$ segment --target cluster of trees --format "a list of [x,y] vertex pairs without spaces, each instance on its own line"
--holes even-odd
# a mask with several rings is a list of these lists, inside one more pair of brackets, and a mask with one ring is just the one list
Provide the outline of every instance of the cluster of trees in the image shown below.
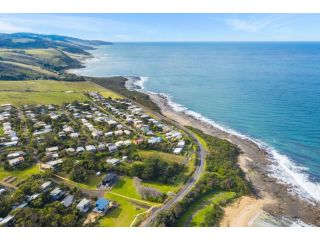
[[224,212],[222,208],[218,205],[217,204],[213,204],[208,212],[205,213],[205,217],[204,222],[200,224],[200,226],[205,227],[218,226],[219,223],[223,216]]
[[177,177],[180,173],[184,171],[184,166],[176,163],[171,163],[162,161],[158,159],[147,159],[142,162],[137,161],[130,165],[129,166],[127,170],[128,175],[129,175],[133,177],[139,177],[140,179],[147,180],[156,180],[165,183],[174,183]]
[[[41,186],[42,182],[47,181],[50,175],[44,174],[40,175],[33,175],[20,185],[18,189],[14,191],[8,191],[0,196],[0,217],[4,217],[9,214],[14,216],[14,225],[17,226],[38,227],[43,226],[51,227],[58,226],[64,226],[73,227],[82,225],[84,218],[79,212],[74,205],[67,208],[58,201],[52,201],[49,192],[42,191]],[[38,197],[30,202],[27,207],[19,209],[12,209],[23,202],[27,201],[28,197],[36,193],[41,193]],[[63,190],[72,193],[77,202],[83,197],[81,192],[75,188],[71,190],[65,186],[60,186]]]
[[[206,172],[193,189],[188,193],[184,199],[176,204],[170,209],[159,214],[155,220],[154,225],[157,226],[175,226],[180,217],[184,214],[188,207],[203,195],[214,190],[229,191],[233,191],[239,196],[250,193],[250,188],[249,184],[245,179],[244,175],[237,163],[237,158],[239,154],[239,149],[228,141],[224,140],[208,135],[197,129],[192,128],[192,130],[202,137],[206,141],[208,148],[208,152],[206,158]],[[207,215],[203,224],[205,226],[217,225],[222,215],[222,210],[216,205]]]
[[26,180],[23,184],[21,184],[17,190],[12,192],[10,191],[5,192],[5,194],[0,195],[0,203],[1,201],[0,208],[0,217],[4,217],[8,215],[8,214],[16,204],[19,204],[25,200],[27,195],[32,195],[32,194],[40,191],[40,187],[42,183],[42,177],[39,175],[34,175]]
[[142,180],[137,177],[134,177],[133,179],[135,187],[137,191],[142,198],[142,199],[155,202],[162,202],[165,200],[166,196],[167,195],[158,190],[151,187],[143,186],[142,184]]
[[72,227],[81,226],[82,222],[83,221],[79,221],[82,217],[75,207],[66,208],[59,202],[54,202],[47,204],[42,208],[26,208],[20,209],[15,211],[15,226],[22,227]]

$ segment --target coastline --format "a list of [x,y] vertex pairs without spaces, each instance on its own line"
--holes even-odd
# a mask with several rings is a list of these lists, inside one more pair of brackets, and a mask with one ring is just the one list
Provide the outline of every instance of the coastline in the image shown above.
[[[239,165],[246,174],[247,178],[253,186],[254,192],[253,196],[248,196],[240,198],[230,205],[225,208],[226,213],[221,223],[221,226],[251,226],[253,221],[263,212],[279,219],[285,218],[290,220],[290,223],[294,224],[301,221],[308,225],[320,226],[320,211],[319,204],[313,204],[288,192],[289,188],[286,184],[280,182],[269,174],[269,170],[272,165],[268,152],[249,139],[244,139],[236,135],[224,131],[206,122],[180,111],[176,111],[170,104],[164,95],[148,92],[144,92],[149,95],[151,100],[158,105],[162,114],[167,117],[185,126],[192,126],[201,130],[208,134],[225,139],[235,144],[241,149],[242,153],[239,159]],[[231,217],[234,220],[230,221]]]
[[[276,222],[285,222],[281,226],[320,226],[320,204],[309,201],[296,194],[290,193],[293,187],[289,184],[282,182],[270,173],[274,164],[270,151],[257,141],[252,140],[233,131],[211,123],[198,114],[190,111],[186,111],[184,107],[171,101],[166,95],[160,93],[156,93],[144,90],[143,82],[148,79],[144,77],[123,76],[115,77],[91,77],[85,76],[87,80],[92,81],[104,87],[109,88],[117,92],[136,101],[143,95],[143,105],[150,103],[155,105],[155,111],[159,111],[165,116],[185,126],[192,126],[199,129],[208,134],[221,138],[226,139],[239,147],[242,152],[239,165],[246,174],[247,178],[253,186],[254,191],[253,195],[248,198],[241,198],[225,208],[225,218],[221,223],[229,222],[228,226],[254,226],[253,221],[261,215],[267,214],[277,219]],[[231,222],[227,220],[228,218],[243,219]],[[141,95],[137,98],[136,94]],[[119,81],[119,78],[121,83],[115,83]],[[108,79],[112,79],[111,83]]]

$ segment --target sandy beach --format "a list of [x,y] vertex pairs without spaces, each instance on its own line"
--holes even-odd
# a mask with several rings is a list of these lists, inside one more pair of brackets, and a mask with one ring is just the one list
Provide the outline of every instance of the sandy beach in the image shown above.
[[320,210],[319,205],[314,205],[288,192],[288,186],[279,182],[275,179],[269,176],[269,171],[271,163],[268,153],[259,147],[258,145],[251,141],[223,131],[206,122],[202,121],[184,113],[175,111],[170,105],[165,97],[158,94],[148,93],[152,101],[159,106],[163,115],[176,121],[185,126],[192,126],[202,130],[206,133],[214,136],[226,139],[238,146],[242,152],[239,158],[239,165],[246,174],[246,178],[251,182],[254,190],[252,196],[245,196],[240,198],[225,208],[225,215],[220,226],[232,226],[236,227],[247,226],[251,226],[256,217],[263,212],[280,219],[284,217],[291,220],[293,223],[299,220],[307,224],[320,226]]

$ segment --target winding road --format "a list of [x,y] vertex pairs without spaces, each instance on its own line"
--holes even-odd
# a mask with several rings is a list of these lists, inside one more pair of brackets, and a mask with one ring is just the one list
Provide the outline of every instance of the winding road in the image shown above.
[[155,219],[158,213],[162,211],[166,210],[170,208],[175,204],[183,199],[192,189],[204,170],[205,166],[205,160],[206,152],[205,148],[194,133],[192,131],[173,120],[168,118],[163,115],[153,111],[138,103],[133,101],[134,103],[142,108],[147,112],[151,113],[161,120],[165,120],[167,122],[189,134],[190,137],[192,137],[199,147],[199,151],[198,154],[200,161],[195,170],[193,174],[187,182],[183,186],[178,193],[174,196],[168,201],[163,204],[160,208],[154,209],[148,218],[139,226],[143,227],[150,226]]

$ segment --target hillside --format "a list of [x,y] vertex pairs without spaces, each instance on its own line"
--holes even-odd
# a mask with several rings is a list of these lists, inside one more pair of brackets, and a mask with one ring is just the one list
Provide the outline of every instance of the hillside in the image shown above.
[[92,50],[99,46],[112,44],[113,43],[96,40],[86,40],[70,37],[54,35],[45,35],[30,33],[15,33],[11,34],[0,34],[0,80],[15,80],[38,79],[43,79],[82,80],[74,75],[65,73],[64,71],[71,68],[81,68],[81,59],[87,58],[92,55],[87,51]]

